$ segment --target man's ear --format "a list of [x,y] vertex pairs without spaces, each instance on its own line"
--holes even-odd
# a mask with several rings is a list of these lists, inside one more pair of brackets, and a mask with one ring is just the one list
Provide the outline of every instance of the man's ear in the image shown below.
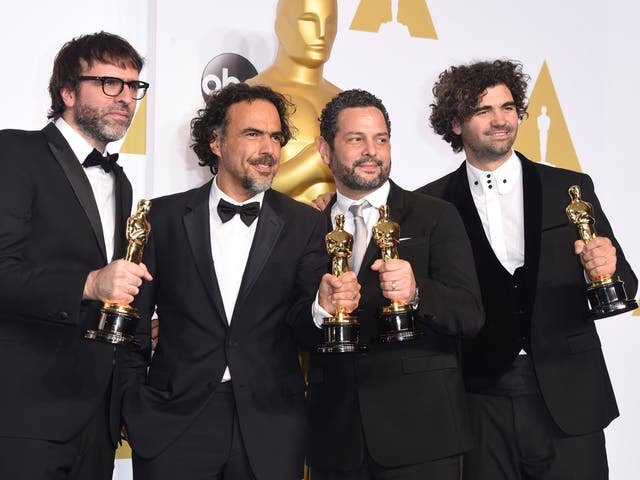
[[65,86],[60,89],[60,93],[61,97],[67,108],[70,108],[74,106],[77,96],[75,90],[67,86]]
[[211,151],[217,156],[219,157],[221,156],[220,147],[221,140],[220,136],[216,130],[215,129],[212,133],[212,138],[209,143]]
[[452,130],[455,135],[461,135],[461,126],[460,122],[456,119],[453,119],[451,123]]
[[317,139],[317,148],[319,152],[323,162],[327,165],[329,165],[330,161],[329,155],[331,150],[329,145],[327,141],[320,135]]

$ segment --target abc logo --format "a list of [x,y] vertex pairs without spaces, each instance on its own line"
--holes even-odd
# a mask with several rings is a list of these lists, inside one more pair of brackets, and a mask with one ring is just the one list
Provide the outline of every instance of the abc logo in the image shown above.
[[231,83],[237,83],[242,82],[256,75],[257,71],[253,65],[247,59],[240,55],[232,53],[223,53],[213,58],[206,66],[202,74],[201,85],[202,94],[205,101],[207,101],[210,95],[215,91]]

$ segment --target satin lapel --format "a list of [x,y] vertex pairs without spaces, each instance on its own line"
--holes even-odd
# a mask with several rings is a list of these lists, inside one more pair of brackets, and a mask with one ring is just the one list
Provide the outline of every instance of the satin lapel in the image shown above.
[[516,152],[521,160],[523,175],[524,218],[525,232],[525,259],[527,283],[527,291],[530,305],[532,303],[536,292],[540,254],[542,223],[542,204],[543,196],[541,179],[536,164],[530,161],[520,154]]
[[265,194],[260,213],[258,218],[258,222],[240,288],[236,304],[240,306],[249,294],[253,285],[263,269],[267,261],[277,244],[278,239],[285,223],[281,212],[275,210],[273,204],[271,197],[271,192],[269,189]]
[[195,192],[194,196],[187,206],[183,221],[188,241],[194,257],[195,264],[205,288],[225,327],[228,327],[227,319],[215,271],[211,249],[209,205],[209,196],[212,180]]
[[77,198],[88,218],[99,246],[105,264],[109,261],[106,256],[106,249],[101,221],[98,209],[91,186],[87,178],[79,161],[74,154],[66,141],[55,125],[50,123],[42,130],[48,141],[49,148],[57,161],[60,165],[64,173],[71,185]]
[[465,163],[463,163],[456,172],[445,193],[444,199],[455,204],[461,216],[472,245],[478,245],[482,244],[484,248],[493,253],[493,251],[484,231],[481,220],[479,216],[469,188]]
[[124,173],[123,168],[116,164],[113,170],[116,179],[115,190],[116,202],[114,244],[114,258],[121,258],[124,256],[126,244],[125,230],[126,218],[131,214],[132,192],[130,184]]

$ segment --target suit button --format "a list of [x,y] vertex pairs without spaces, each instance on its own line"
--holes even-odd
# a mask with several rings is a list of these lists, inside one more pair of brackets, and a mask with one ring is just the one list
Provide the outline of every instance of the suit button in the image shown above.
[[60,312],[58,315],[59,318],[64,321],[68,320],[69,316],[70,315],[66,312]]
[[234,348],[238,346],[238,342],[233,340],[228,340],[227,345],[230,348]]

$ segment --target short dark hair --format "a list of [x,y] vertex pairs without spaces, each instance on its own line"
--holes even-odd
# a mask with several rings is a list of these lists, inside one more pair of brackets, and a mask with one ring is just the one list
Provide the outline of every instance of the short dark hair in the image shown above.
[[495,60],[479,62],[467,65],[453,66],[441,73],[433,88],[434,103],[430,104],[431,113],[429,118],[432,129],[450,145],[455,153],[459,152],[463,149],[462,139],[452,131],[452,124],[455,120],[461,124],[471,117],[481,97],[488,88],[503,84],[509,89],[512,94],[519,119],[526,115],[527,105],[526,93],[529,76],[523,72],[521,63],[508,60]]
[[102,31],[101,32],[79,36],[64,44],[55,59],[49,85],[49,91],[51,99],[51,106],[47,118],[59,118],[67,108],[59,91],[65,87],[75,89],[78,83],[78,78],[81,74],[81,59],[91,67],[95,61],[119,66],[124,68],[133,66],[139,73],[144,65],[144,60],[128,42],[120,36]]
[[232,83],[213,93],[209,98],[204,109],[199,110],[196,117],[191,121],[191,136],[192,142],[191,146],[199,159],[199,165],[209,167],[212,173],[217,173],[219,157],[211,151],[210,143],[215,139],[216,132],[224,137],[225,130],[228,123],[228,110],[234,104],[245,101],[252,102],[259,99],[268,101],[273,104],[277,111],[280,119],[282,136],[281,146],[285,146],[293,135],[293,127],[289,122],[289,118],[295,109],[293,103],[281,94],[264,85],[258,85],[252,86],[245,83]]
[[369,107],[377,108],[382,114],[385,120],[389,136],[391,133],[391,124],[388,113],[384,105],[380,99],[374,95],[364,90],[358,89],[352,89],[341,92],[327,103],[322,111],[320,119],[320,134],[333,150],[334,142],[338,127],[338,117],[341,111],[348,108]]

